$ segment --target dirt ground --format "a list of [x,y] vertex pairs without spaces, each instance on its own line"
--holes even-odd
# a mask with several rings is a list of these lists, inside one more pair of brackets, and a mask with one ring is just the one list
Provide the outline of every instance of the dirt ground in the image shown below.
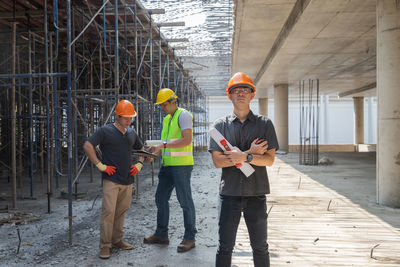
[[[109,260],[102,260],[98,258],[99,226],[101,211],[101,189],[100,174],[96,174],[94,183],[88,183],[88,173],[84,174],[79,184],[79,192],[87,192],[87,198],[73,201],[73,245],[69,246],[68,219],[68,200],[60,197],[61,192],[57,191],[51,201],[52,213],[47,214],[47,199],[44,192],[36,193],[37,200],[18,200],[18,211],[35,217],[39,220],[18,225],[6,223],[0,227],[0,266],[139,266],[213,266],[217,242],[218,190],[220,171],[214,168],[207,152],[197,153],[196,160],[197,164],[192,173],[192,189],[196,210],[196,219],[198,233],[196,239],[196,248],[186,253],[177,253],[176,248],[182,239],[184,230],[182,212],[174,192],[170,201],[170,246],[142,244],[143,238],[153,233],[156,225],[156,207],[154,201],[157,179],[158,167],[155,163],[155,185],[152,186],[150,164],[147,163],[140,175],[139,198],[132,200],[131,207],[126,216],[124,228],[124,239],[134,245],[134,250],[129,251],[113,250]],[[45,190],[46,184],[39,184],[34,187],[37,192]],[[19,242],[17,229],[19,229],[21,240],[19,254],[17,251]],[[7,218],[8,214],[0,213],[0,218]],[[0,205],[6,202],[0,200]]]

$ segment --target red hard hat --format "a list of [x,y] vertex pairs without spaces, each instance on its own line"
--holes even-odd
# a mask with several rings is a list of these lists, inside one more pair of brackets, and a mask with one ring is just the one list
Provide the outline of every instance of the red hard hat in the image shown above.
[[133,104],[130,101],[126,100],[121,100],[117,105],[115,111],[116,114],[123,117],[134,117],[138,114],[136,114]]
[[248,87],[252,89],[254,94],[255,92],[256,94],[256,87],[253,83],[252,79],[248,76],[242,72],[238,72],[234,74],[229,81],[228,85],[226,88],[226,92],[229,96],[230,89],[231,90],[238,87]]

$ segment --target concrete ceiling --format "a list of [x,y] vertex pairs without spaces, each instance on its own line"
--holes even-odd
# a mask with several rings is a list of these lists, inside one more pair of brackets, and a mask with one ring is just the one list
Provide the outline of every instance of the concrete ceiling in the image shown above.
[[299,81],[311,79],[320,79],[320,94],[356,96],[375,96],[376,70],[376,0],[235,0],[235,21],[233,41],[232,72],[242,71],[251,76],[257,85],[257,97],[272,96],[274,84],[289,83],[289,94],[297,94]]

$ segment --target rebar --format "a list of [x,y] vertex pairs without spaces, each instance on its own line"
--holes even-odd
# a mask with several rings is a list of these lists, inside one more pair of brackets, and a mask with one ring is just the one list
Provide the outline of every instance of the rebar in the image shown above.
[[299,138],[300,136],[299,160],[299,164],[304,165],[318,165],[319,145],[319,80],[313,80],[309,79],[308,82],[308,90],[306,90],[306,85],[305,81],[299,81],[300,113],[300,131]]

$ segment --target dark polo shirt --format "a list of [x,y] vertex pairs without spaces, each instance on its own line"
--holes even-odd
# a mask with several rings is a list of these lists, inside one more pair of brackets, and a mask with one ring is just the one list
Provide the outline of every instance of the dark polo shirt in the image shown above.
[[[217,119],[214,123],[213,127],[217,129],[229,142],[233,146],[238,147],[241,151],[245,151],[249,149],[253,141],[258,138],[265,138],[268,142],[268,150],[273,149],[278,150],[279,147],[274,127],[271,121],[263,116],[254,114],[251,110],[243,124],[234,113],[224,118]],[[222,168],[222,173],[220,185],[220,194],[230,196],[257,196],[271,193],[270,192],[268,177],[266,167],[251,165],[256,170],[251,176],[247,177],[237,168],[235,166]],[[209,151],[223,151],[214,140],[210,137]]]
[[102,157],[101,162],[106,165],[115,166],[116,168],[116,173],[110,176],[106,173],[102,171],[102,178],[112,181],[119,184],[126,185],[132,184],[134,180],[134,177],[130,175],[130,166],[133,164],[132,159],[132,149],[140,150],[144,145],[133,128],[127,128],[125,135],[115,127],[114,124],[110,123],[101,127],[91,136],[87,139],[94,147],[98,145],[102,153]]

